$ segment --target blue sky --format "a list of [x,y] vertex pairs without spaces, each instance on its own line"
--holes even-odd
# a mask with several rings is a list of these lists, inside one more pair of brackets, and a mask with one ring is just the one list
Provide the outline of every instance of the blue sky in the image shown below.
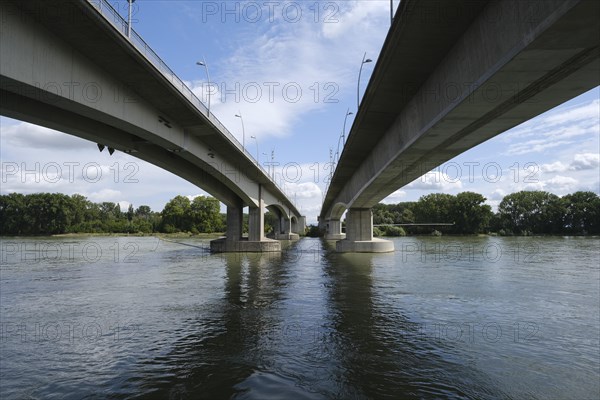
[[[335,152],[347,109],[356,112],[356,82],[363,53],[376,60],[390,25],[388,0],[321,2],[260,2],[162,1],[138,0],[134,5],[134,28],[200,98],[206,100],[208,89],[205,70],[195,62],[205,59],[211,75],[211,111],[242,141],[241,120],[234,115],[242,112],[246,130],[245,146],[255,156],[257,152],[261,163],[273,160],[281,165],[301,165],[302,177],[288,176],[282,183],[310,222],[315,222],[322,201],[330,149]],[[463,154],[391,195],[385,202],[413,201],[430,192],[456,193],[467,190],[483,193],[495,207],[506,193],[528,189],[545,190],[561,195],[578,190],[599,191],[600,90],[596,88]],[[128,155],[117,152],[111,157],[105,152],[99,153],[94,143],[11,119],[0,118],[0,156],[2,160],[2,193],[62,192],[67,194],[80,193],[95,201],[121,202],[122,206],[146,204],[159,211],[169,199],[179,194],[190,196],[205,194],[200,189],[160,169]],[[374,64],[364,64],[362,90],[367,86]],[[127,1],[110,2],[125,16],[127,12]],[[283,170],[279,168],[276,172],[281,183]],[[352,115],[348,120],[348,131],[353,121]]]

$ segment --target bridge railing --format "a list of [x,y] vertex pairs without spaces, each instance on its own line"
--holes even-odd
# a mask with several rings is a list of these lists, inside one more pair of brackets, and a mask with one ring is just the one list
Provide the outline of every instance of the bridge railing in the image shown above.
[[214,114],[210,113],[208,109],[186,84],[171,69],[158,55],[142,38],[138,33],[131,29],[131,36],[128,36],[129,31],[128,22],[112,6],[107,0],[87,0],[97,11],[121,33],[159,72],[171,82],[173,86],[179,90],[200,112],[208,116],[209,121],[219,130],[241,151],[251,160],[252,160],[270,181],[283,193],[287,196],[279,184],[272,178],[268,172],[239,141],[218,119]]

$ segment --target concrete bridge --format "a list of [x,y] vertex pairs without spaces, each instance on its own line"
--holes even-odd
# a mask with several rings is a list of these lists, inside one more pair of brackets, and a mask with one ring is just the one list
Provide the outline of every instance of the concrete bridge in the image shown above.
[[[336,249],[341,252],[385,252],[395,250],[391,242],[374,239],[371,208],[390,194],[455,156],[600,84],[600,2],[593,0],[453,0],[436,1],[402,0],[376,66],[325,198],[319,220],[328,240],[337,240]],[[341,217],[347,209],[345,236],[341,231]]]
[[[130,154],[167,170],[193,183],[224,203],[227,208],[227,238],[211,242],[211,250],[219,252],[239,251],[244,252],[281,251],[279,241],[264,238],[264,208],[269,209],[279,217],[275,239],[295,239],[305,230],[305,219],[272,179],[233,136],[134,31],[129,37],[127,22],[104,0],[66,0],[62,1],[16,0],[0,2],[1,21],[0,58],[0,111],[2,115],[65,132]],[[244,206],[249,207],[249,238],[242,238],[242,219]]]

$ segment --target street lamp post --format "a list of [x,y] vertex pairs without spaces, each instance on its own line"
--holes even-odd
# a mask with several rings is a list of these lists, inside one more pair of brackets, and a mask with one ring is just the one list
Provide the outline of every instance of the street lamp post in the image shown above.
[[128,37],[131,37],[132,23],[132,4],[136,1],[134,0],[128,0]]
[[360,83],[362,71],[364,64],[369,63],[373,62],[372,61],[371,59],[366,59],[366,52],[365,52],[361,65],[359,73],[357,88],[357,110],[359,110],[360,104]]
[[[274,165],[275,152],[276,151],[272,150],[271,155],[271,163],[269,166],[269,171],[273,180],[275,180],[275,163]],[[266,158],[264,159],[268,159],[268,154],[266,153],[262,153],[262,155]],[[272,171],[271,169],[272,167]]]
[[330,172],[329,181],[327,184],[328,187],[331,182],[333,173],[334,166],[333,157],[333,149],[331,148],[329,149],[330,157],[329,155],[330,161]]
[[203,56],[203,61],[198,61],[196,64],[200,66],[204,66],[205,68],[206,73],[208,81],[208,103],[207,116],[210,117],[211,96],[211,85],[209,72],[208,67],[205,61],[204,57]]
[[391,22],[393,25],[394,13],[394,4],[393,0],[390,0],[390,12]]
[[342,134],[343,142],[342,141],[344,147],[345,144],[345,140],[346,126],[348,116],[355,114],[348,109],[345,117],[343,130]]
[[257,165],[260,165],[259,160],[259,150],[258,141],[256,137],[255,136],[251,136],[251,138],[255,140],[256,146],[256,152],[257,158],[256,156],[257,161]]
[[[342,136],[340,135],[339,139],[338,137],[337,151],[335,155],[335,163],[337,164],[339,159],[340,151],[340,143],[342,140]],[[342,153],[343,151],[343,144],[342,146]]]
[[236,114],[235,117],[240,118],[242,126],[243,139],[242,143],[244,151],[245,151],[245,130],[243,118],[241,111],[240,110],[239,114]]

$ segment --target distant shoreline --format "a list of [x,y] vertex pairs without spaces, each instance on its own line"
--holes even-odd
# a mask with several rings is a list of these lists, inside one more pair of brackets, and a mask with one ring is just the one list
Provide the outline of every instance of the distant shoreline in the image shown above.
[[[225,233],[202,233],[196,234],[180,232],[181,233],[140,233],[136,234],[118,233],[71,233],[48,235],[0,235],[0,239],[11,238],[74,238],[97,237],[146,237],[169,238],[186,238],[209,239],[217,239],[225,236]],[[600,237],[600,235],[592,234],[573,234],[569,235],[561,234],[542,234],[520,235],[500,235],[496,233],[478,234],[444,234],[439,236],[428,234],[408,234],[404,236],[377,236],[380,238],[411,237],[436,237],[440,238],[445,237],[462,238],[485,237],[501,237],[505,238],[512,237],[519,237],[523,238],[528,237]]]
[[124,233],[71,233],[48,235],[18,235],[0,236],[0,238],[72,238],[95,237],[142,237],[187,238],[216,239],[225,235],[225,233],[201,233],[197,234],[187,233],[180,232],[182,233],[134,233],[130,234]]

